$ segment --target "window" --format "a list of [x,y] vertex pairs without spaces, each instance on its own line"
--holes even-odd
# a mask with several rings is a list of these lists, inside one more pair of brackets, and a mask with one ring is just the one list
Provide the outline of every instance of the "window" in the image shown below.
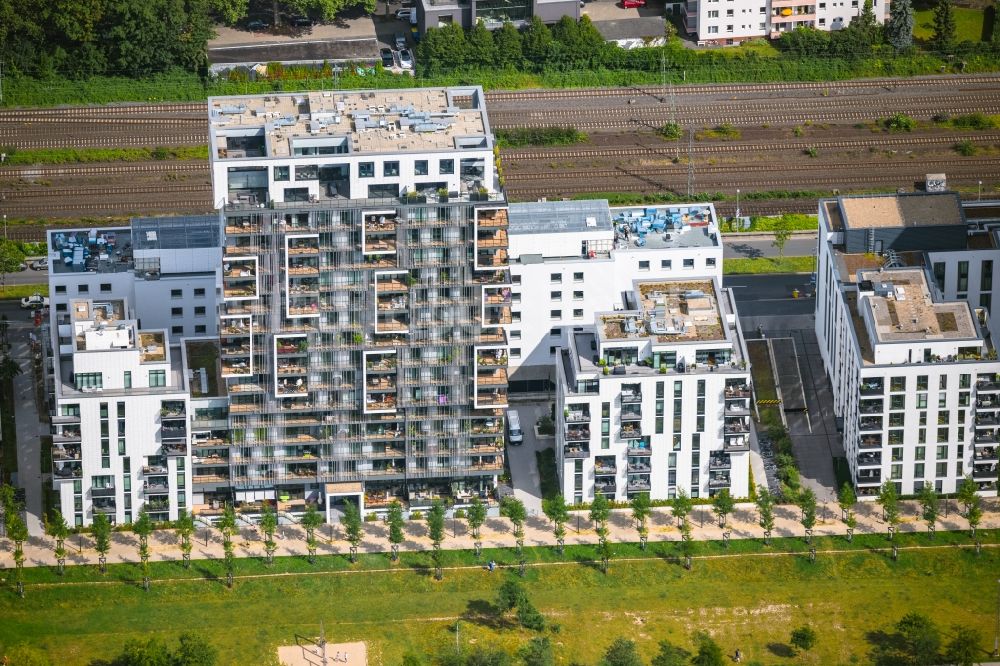
[[683,262],[683,268],[686,269],[693,269],[694,267],[694,260],[695,259],[692,258],[688,259],[684,259]]
[[100,289],[101,293],[109,293],[112,291],[112,287],[110,283],[101,283],[100,285]]
[[706,267],[715,267],[716,265],[716,259],[713,257],[709,257],[707,258],[706,259]]
[[171,310],[171,316],[175,318],[178,317],[182,317],[183,315],[183,308],[181,307],[172,307]]
[[992,260],[984,260],[981,265],[981,270],[980,291],[984,292],[988,292],[992,290],[993,262]]
[[439,161],[439,174],[449,175],[454,173],[454,159],[443,159]]
[[197,306],[194,308],[194,312],[195,316],[205,316],[206,314],[206,308],[203,306]]
[[273,177],[274,181],[278,182],[289,181],[290,177],[289,170],[289,166],[275,166],[273,172]]
[[584,292],[582,291],[574,291],[573,294],[573,300],[583,300],[584,298]]
[[197,288],[195,289],[194,290],[194,296],[197,298],[201,298],[205,297],[207,291],[203,288]]
[[549,355],[554,355],[556,352],[556,346],[550,346],[549,349]]
[[522,279],[521,275],[517,274],[513,274],[515,275],[512,275],[512,284],[516,285],[520,285],[522,283]]
[[915,453],[913,458],[920,461],[925,460],[926,450],[925,446],[918,446],[914,448]]
[[733,32],[734,28],[734,26],[732,25],[727,25],[726,28],[726,32],[729,33]]
[[514,347],[510,348],[510,355],[514,358],[520,358],[521,356],[521,348],[512,348]]
[[948,456],[948,449],[947,445],[938,445],[936,451],[936,458],[939,460],[946,459]]
[[958,264],[958,273],[957,292],[966,292],[968,289],[968,277],[969,261],[960,261]]
[[638,264],[638,270],[641,271],[648,271],[650,268],[650,263],[647,259],[646,261],[639,261]]
[[928,390],[928,375],[921,375],[917,377],[917,391],[924,391]]
[[204,334],[208,331],[206,325],[196,325],[195,328],[195,334]]
[[726,14],[727,17],[733,17],[734,15],[734,10],[732,9],[727,9]]
[[58,294],[65,294],[66,292],[66,286],[64,285],[57,285],[55,288],[55,293]]
[[550,273],[550,283],[557,284],[561,284],[562,280],[562,273]]
[[517,323],[521,321],[521,312],[519,311],[513,311],[511,312],[512,322]]
[[584,313],[583,309],[574,309],[573,312],[573,318],[579,319],[583,318],[584,314]]
[[917,393],[917,409],[926,409],[927,405],[927,393]]
[[132,380],[131,371],[124,371],[124,388],[128,389],[132,388]]
[[901,392],[906,390],[906,377],[892,377],[890,381],[890,391],[895,392]]
[[96,373],[76,373],[74,376],[74,382],[77,390],[98,389],[103,388],[103,377],[102,373],[98,372]]
[[946,273],[946,264],[943,262],[933,262],[933,270],[935,281],[941,291],[945,291]]
[[182,289],[172,289],[171,292],[171,298],[174,299],[179,299],[183,297],[183,293]]
[[549,332],[549,336],[556,337],[562,336],[561,335],[561,328],[559,327],[552,327]]
[[511,302],[515,304],[520,304],[522,299],[522,294],[519,292],[511,292]]
[[980,294],[980,307],[984,308],[988,310],[991,308],[991,294],[987,293]]
[[550,294],[550,300],[555,301],[561,301],[561,291],[551,291]]
[[939,427],[937,430],[937,442],[947,442],[949,438],[949,427]]
[[519,330],[511,330],[510,333],[510,338],[516,340],[520,340],[521,338],[521,331]]
[[184,331],[183,326],[179,325],[177,326],[172,326],[171,329],[171,334],[174,335],[183,335]]
[[573,281],[576,282],[583,282],[584,280],[584,273],[582,272],[574,272],[573,277]]
[[947,463],[943,462],[941,463],[936,463],[935,468],[935,476],[942,477],[947,475]]
[[550,310],[550,318],[553,319],[560,319],[561,317],[561,310],[557,309],[553,309],[555,310]]
[[712,10],[708,12],[708,18],[718,18],[719,16],[719,11],[717,10]]
[[672,260],[666,259],[665,260],[661,260],[660,265],[662,270],[671,270],[672,268]]
[[[826,24],[826,18],[819,18],[818,20],[818,24],[821,26],[825,26]],[[763,23],[761,27],[763,30]]]
[[82,294],[89,293],[89,285],[83,284],[79,285],[78,286],[78,293]]
[[361,162],[358,164],[359,174],[358,172],[359,178],[370,178],[374,177],[374,162]]
[[708,29],[708,33],[711,34],[717,34],[718,32],[718,26],[709,26]]
[[427,175],[428,173],[428,160],[416,160],[414,163],[414,174],[418,176]]
[[318,165],[299,165],[295,167],[294,174],[296,182],[303,181],[313,181],[318,180],[319,174]]
[[394,177],[399,176],[399,161],[387,161],[383,163],[383,177]]
[[66,312],[67,310],[67,304],[65,303],[57,303],[56,306],[56,312]]
[[151,370],[149,373],[149,387],[162,387],[166,386],[165,377],[165,370]]
[[[925,472],[925,463],[916,463],[914,466],[914,479],[923,479]],[[921,481],[919,484],[915,484],[915,488],[920,488],[924,485]]]

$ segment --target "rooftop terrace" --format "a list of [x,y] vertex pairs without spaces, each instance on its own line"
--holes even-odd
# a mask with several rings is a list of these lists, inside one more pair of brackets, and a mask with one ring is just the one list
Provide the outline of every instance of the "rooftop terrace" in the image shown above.
[[879,343],[911,341],[978,339],[980,335],[971,310],[966,301],[934,302],[928,288],[924,271],[919,269],[896,269],[887,271],[867,270],[858,271],[860,295],[859,306],[871,321]]
[[85,272],[109,273],[126,271],[133,269],[132,242],[131,229],[127,227],[116,227],[112,228],[98,228],[67,231],[49,230],[49,256],[52,273],[56,275]]
[[462,88],[424,88],[376,91],[331,91],[209,98],[209,117],[214,143],[211,159],[238,159],[258,157],[289,157],[346,154],[377,154],[407,151],[435,151],[492,147],[481,87]]
[[600,337],[603,341],[652,339],[654,343],[726,341],[719,304],[719,298],[712,280],[678,281],[636,282],[636,290],[639,296],[638,311],[602,314],[598,316]]
[[615,229],[616,249],[635,248],[668,248],[717,247],[721,245],[714,206],[710,204],[692,204],[688,205],[649,207],[623,207],[610,209]]
[[189,339],[184,341],[186,365],[191,396],[195,398],[226,396],[226,388],[224,382],[219,382],[220,372],[219,358],[220,354],[219,343],[218,339],[195,340]]

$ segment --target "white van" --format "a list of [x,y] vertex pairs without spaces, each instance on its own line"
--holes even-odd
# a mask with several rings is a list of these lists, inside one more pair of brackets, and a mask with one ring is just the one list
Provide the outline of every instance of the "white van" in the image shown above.
[[519,445],[523,443],[523,433],[521,429],[518,412],[512,410],[508,410],[507,415],[507,420],[509,439],[511,445]]

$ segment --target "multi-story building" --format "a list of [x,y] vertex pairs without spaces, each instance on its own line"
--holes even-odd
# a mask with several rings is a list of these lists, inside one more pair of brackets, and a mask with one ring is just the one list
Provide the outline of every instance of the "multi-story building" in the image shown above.
[[[685,26],[688,33],[696,36],[699,45],[734,45],[752,39],[780,37],[782,33],[801,27],[814,28],[821,30],[839,30],[848,26],[853,18],[860,14],[864,5],[864,0],[819,1],[814,0],[691,0],[679,6],[685,21]],[[874,0],[873,9],[878,23],[883,23],[889,14],[889,2]]]
[[144,504],[154,519],[175,519],[179,508],[191,509],[193,484],[190,433],[196,422],[194,397],[208,394],[203,366],[190,364],[201,357],[191,351],[217,344],[215,289],[220,253],[216,216],[134,220],[131,227],[49,231],[51,308],[48,388],[53,408],[52,482],[59,499],[59,507],[71,525],[90,524],[95,513],[106,513],[115,523],[129,522]]
[[[685,277],[722,278],[722,245],[712,204],[683,205],[652,208],[609,208],[606,201],[591,201],[566,201],[511,204],[509,211],[509,245],[511,270],[510,383],[512,393],[554,391],[558,347],[564,347],[571,331],[593,323],[595,313],[619,307],[623,292],[631,289],[633,280]],[[649,226],[631,228],[645,217]]]
[[[957,194],[945,193],[847,197],[821,201],[815,326],[823,360],[833,387],[834,413],[843,419],[844,446],[859,497],[873,497],[885,481],[894,482],[901,493],[916,493],[928,482],[940,492],[952,493],[964,477],[971,476],[983,491],[995,491],[997,481],[1000,368],[985,309],[979,306],[981,293],[969,292],[965,273],[972,261],[982,267],[997,254],[996,234],[967,223]],[[947,296],[938,285],[947,283],[951,265],[957,265],[961,298]]]
[[414,508],[446,496],[460,504],[474,497],[489,498],[503,467],[503,409],[507,404],[507,325],[510,321],[506,202],[494,179],[493,140],[480,87],[463,88],[304,93],[209,99],[213,187],[223,220],[223,263],[220,313],[221,371],[229,396],[228,487],[201,495],[201,502],[279,500],[293,507],[319,500],[330,513],[343,501],[357,501],[363,510],[378,510],[397,497]]
[[542,22],[549,24],[556,23],[565,15],[579,21],[581,3],[577,0],[422,0],[416,4],[416,19],[417,29],[422,33],[431,28],[437,28],[456,23],[467,29],[474,27],[480,21],[491,30],[500,28],[508,20],[518,27],[525,25],[536,15]]

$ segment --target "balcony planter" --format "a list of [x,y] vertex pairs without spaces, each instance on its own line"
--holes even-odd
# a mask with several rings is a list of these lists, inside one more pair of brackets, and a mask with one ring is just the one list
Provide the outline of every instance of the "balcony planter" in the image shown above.
[[440,203],[448,203],[449,199],[449,190],[442,188],[437,192]]
[[610,373],[610,368],[605,365],[602,369],[603,371],[603,375],[609,375]]

